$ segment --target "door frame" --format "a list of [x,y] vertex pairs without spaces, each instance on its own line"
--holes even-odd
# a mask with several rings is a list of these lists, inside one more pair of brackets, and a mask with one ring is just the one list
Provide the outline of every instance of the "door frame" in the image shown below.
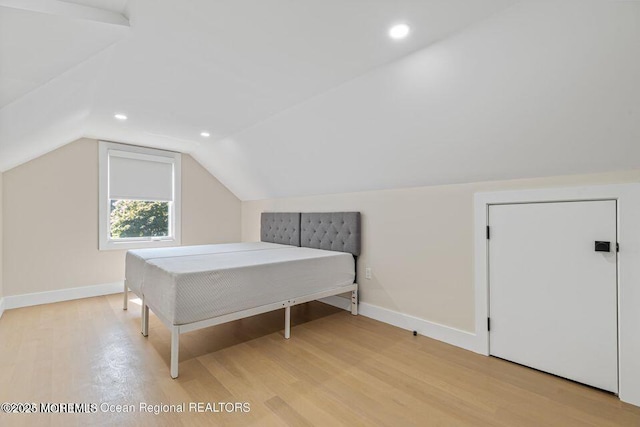
[[609,200],[617,200],[617,240],[620,244],[620,251],[618,255],[618,369],[619,396],[620,400],[640,406],[640,308],[640,268],[640,183],[628,184],[525,190],[518,190],[476,193],[474,197],[474,226],[475,326],[475,352],[489,356],[489,333],[487,329],[487,321],[489,310],[488,243],[486,236],[489,206],[499,204],[586,201]]

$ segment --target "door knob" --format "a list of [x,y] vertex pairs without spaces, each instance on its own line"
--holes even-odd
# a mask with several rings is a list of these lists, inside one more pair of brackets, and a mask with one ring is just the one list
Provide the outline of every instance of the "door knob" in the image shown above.
[[610,252],[610,242],[608,241],[595,241],[595,251],[598,252]]

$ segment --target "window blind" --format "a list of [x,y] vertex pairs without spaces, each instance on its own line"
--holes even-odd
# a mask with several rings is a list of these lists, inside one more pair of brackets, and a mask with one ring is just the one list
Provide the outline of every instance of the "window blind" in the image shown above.
[[174,193],[173,188],[174,158],[112,150],[108,150],[108,167],[109,171],[108,188],[109,199],[143,200],[154,201],[173,201]]

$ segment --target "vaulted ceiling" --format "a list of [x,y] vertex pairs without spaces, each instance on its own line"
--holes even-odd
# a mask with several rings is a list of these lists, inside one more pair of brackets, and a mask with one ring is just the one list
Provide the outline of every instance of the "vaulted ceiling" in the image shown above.
[[[242,200],[390,188],[638,168],[640,153],[640,2],[605,0],[516,1],[512,0],[128,0],[0,0],[0,171],[10,168],[83,136],[189,152]],[[410,24],[409,38],[400,41],[387,38],[387,28],[398,21]],[[126,122],[113,119],[115,112],[128,115]]]

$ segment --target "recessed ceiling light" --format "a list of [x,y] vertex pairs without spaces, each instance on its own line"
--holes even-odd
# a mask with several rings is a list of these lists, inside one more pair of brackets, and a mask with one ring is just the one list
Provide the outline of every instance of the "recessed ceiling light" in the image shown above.
[[210,133],[206,131],[203,131],[199,134],[203,137],[205,137],[205,138],[210,136]]
[[128,117],[124,114],[118,113],[114,115],[114,117],[115,119],[120,120],[122,121],[127,120]]
[[406,24],[398,24],[393,26],[389,29],[389,30],[388,34],[392,39],[397,40],[403,39],[407,37],[410,31],[410,27]]

